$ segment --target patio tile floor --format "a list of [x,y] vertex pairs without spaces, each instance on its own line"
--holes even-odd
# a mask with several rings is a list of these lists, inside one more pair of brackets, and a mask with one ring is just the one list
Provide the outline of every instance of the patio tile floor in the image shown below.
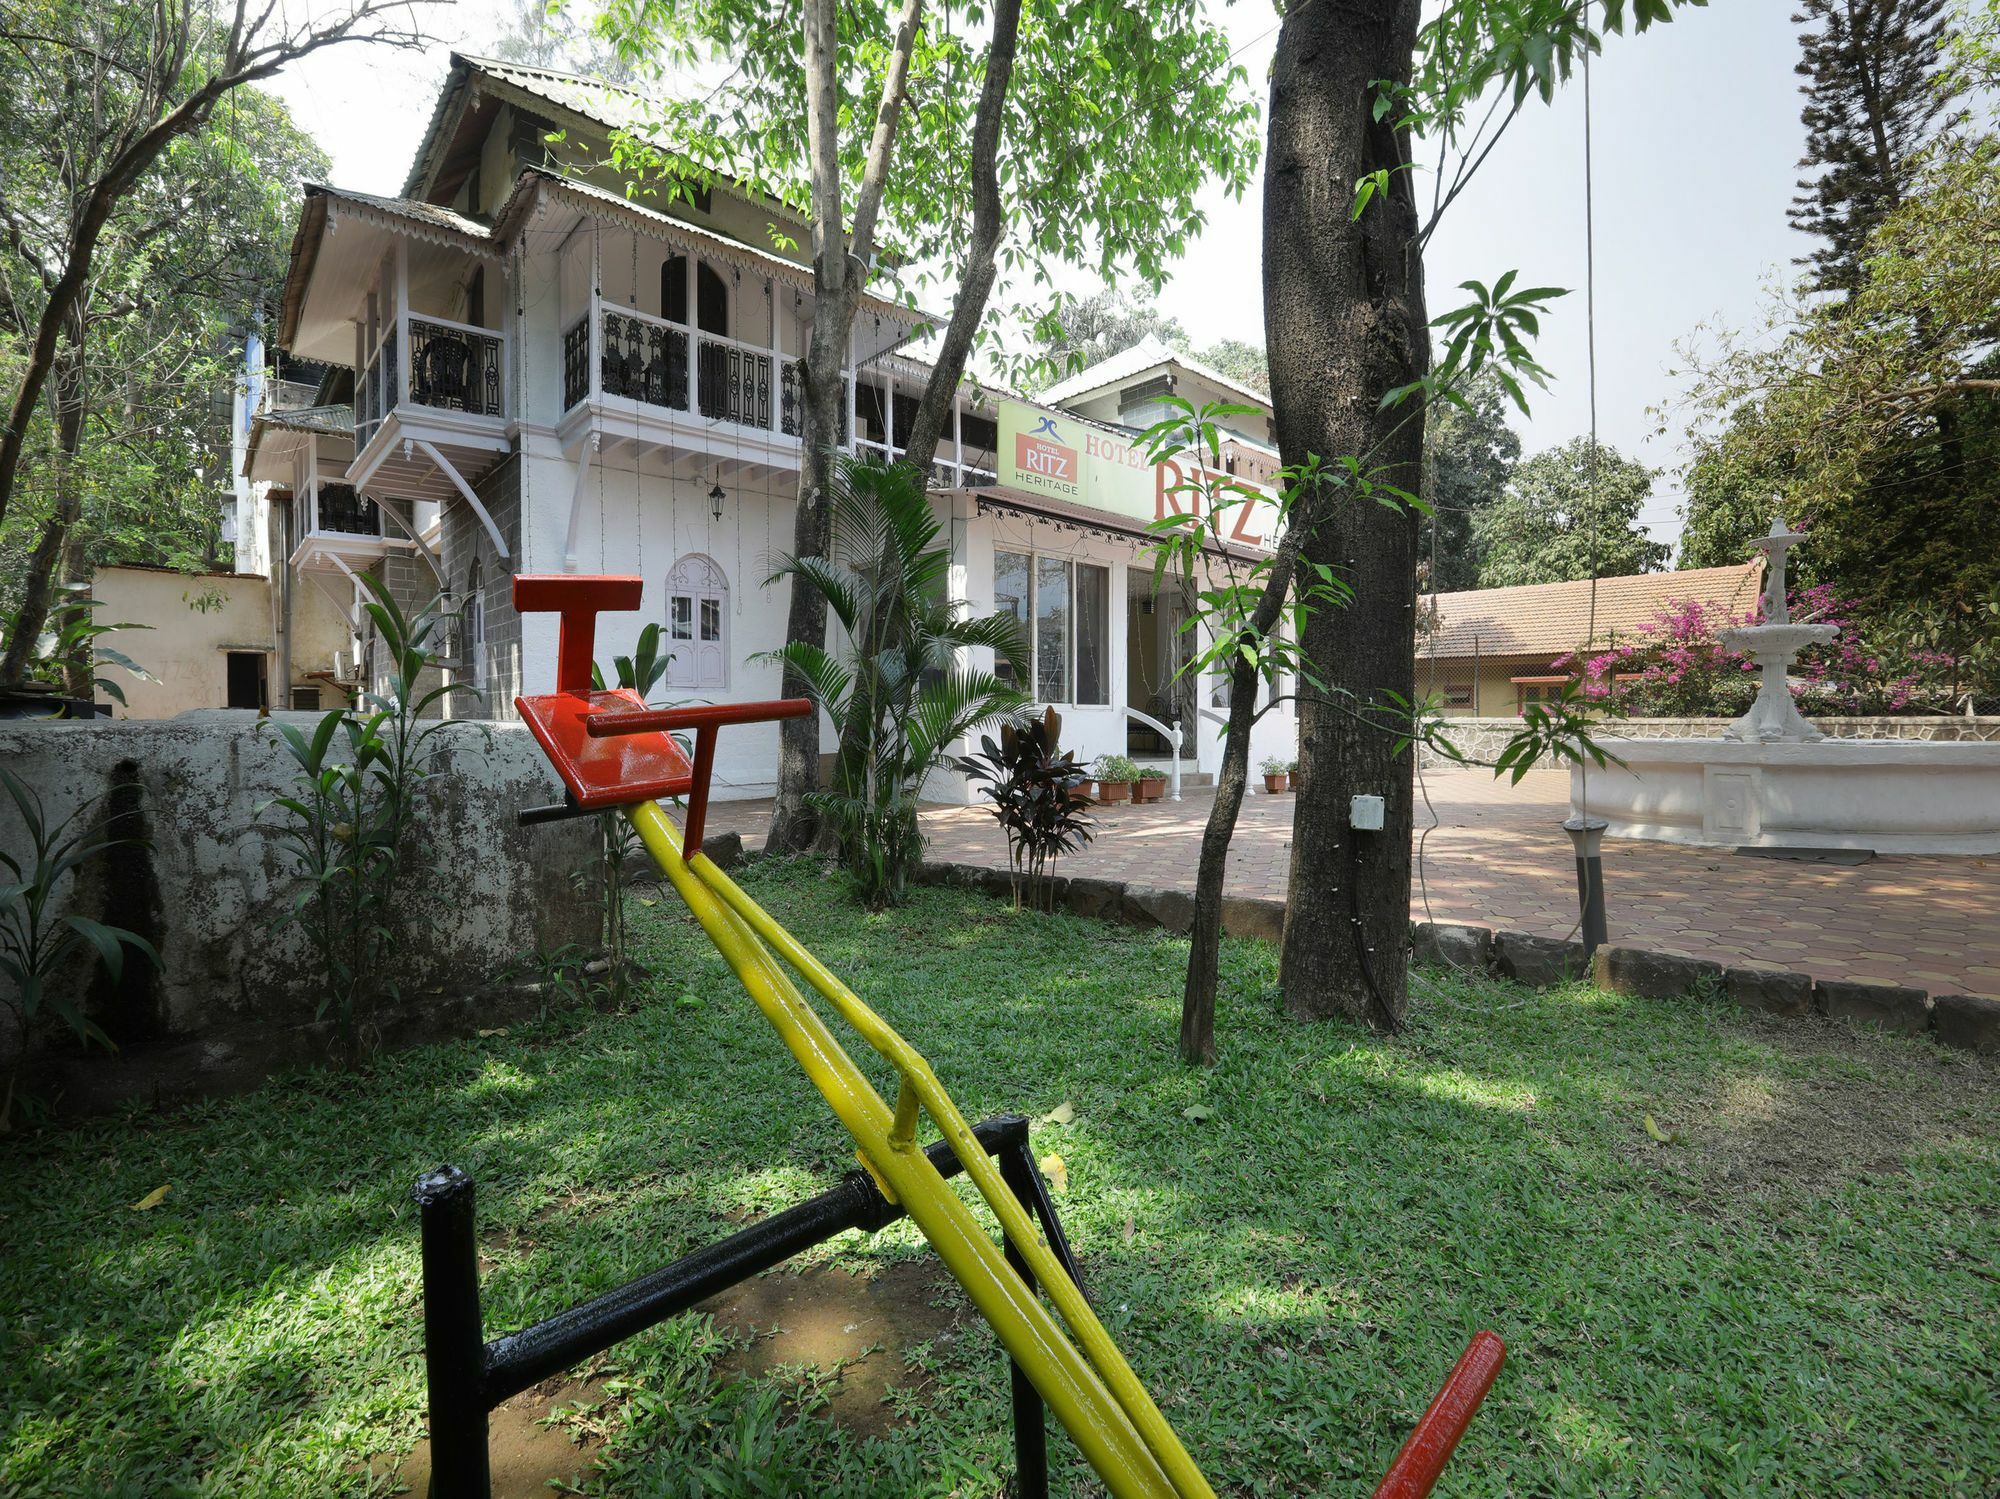
[[[1724,850],[1609,839],[1604,848],[1611,939],[1731,963],[1773,964],[1822,976],[1908,983],[1937,992],[2000,994],[2000,857],[1884,856],[1854,867],[1738,857]],[[1512,787],[1479,770],[1427,771],[1423,780],[1437,824],[1426,834],[1425,799],[1418,802],[1419,880],[1411,898],[1414,919],[1470,922],[1558,937],[1569,935],[1577,920],[1572,849],[1559,824],[1568,813],[1568,776],[1536,772]],[[1191,890],[1199,837],[1209,809],[1209,792],[1192,789],[1183,802],[1101,808],[1096,842],[1061,863],[1062,872]],[[1284,898],[1289,877],[1292,795],[1247,798],[1232,847],[1227,888],[1232,895]],[[1005,840],[982,808],[932,807],[922,815],[933,859],[1004,865]],[[710,814],[711,831],[739,831],[752,848],[762,843],[768,802],[716,804]]]

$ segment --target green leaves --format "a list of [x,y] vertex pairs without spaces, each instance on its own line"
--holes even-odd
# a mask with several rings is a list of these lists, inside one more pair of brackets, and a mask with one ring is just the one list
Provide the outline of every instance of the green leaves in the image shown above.
[[[50,987],[81,948],[91,950],[114,980],[120,975],[128,947],[158,967],[161,959],[150,943],[137,933],[59,909],[80,866],[107,850],[130,845],[133,840],[118,838],[95,840],[102,828],[94,822],[76,826],[89,810],[84,807],[51,824],[38,793],[13,772],[0,766],[0,785],[20,816],[26,839],[13,850],[0,850],[0,864],[12,878],[0,886],[0,1003],[13,1012],[15,1028],[30,1042],[38,1038],[45,1009],[82,1041],[116,1049],[108,1036],[85,1016],[69,989]],[[0,1103],[0,1130],[6,1127],[6,1103]]]
[[1549,303],[1567,293],[1565,289],[1550,287],[1513,288],[1518,272],[1509,270],[1490,288],[1476,279],[1462,282],[1461,289],[1473,292],[1473,300],[1433,319],[1432,326],[1444,331],[1445,345],[1426,378],[1387,392],[1380,403],[1386,409],[1421,391],[1427,396],[1442,395],[1488,370],[1524,415],[1528,410],[1523,381],[1546,389],[1548,372],[1534,360],[1524,339],[1537,337]]

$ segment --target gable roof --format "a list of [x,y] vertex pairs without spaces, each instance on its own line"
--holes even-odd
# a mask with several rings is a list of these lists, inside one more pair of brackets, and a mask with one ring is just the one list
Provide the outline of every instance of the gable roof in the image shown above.
[[1417,643],[1420,658],[1544,656],[1552,658],[1586,645],[1635,636],[1672,604],[1693,602],[1747,616],[1757,608],[1762,584],[1762,560],[1732,566],[1603,578],[1596,583],[1594,640],[1591,629],[1591,582],[1586,580],[1437,594],[1438,628]]
[[1149,333],[1136,344],[1056,383],[1040,394],[1039,399],[1051,405],[1086,398],[1112,386],[1171,364],[1209,381],[1267,412],[1271,409],[1270,397],[1216,370],[1188,354],[1168,346],[1155,335]]

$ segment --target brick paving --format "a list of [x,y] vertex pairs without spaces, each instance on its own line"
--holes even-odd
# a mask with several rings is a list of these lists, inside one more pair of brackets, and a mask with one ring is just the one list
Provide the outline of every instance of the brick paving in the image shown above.
[[[1852,978],[1909,984],[1929,991],[2000,995],[2000,857],[1882,856],[1859,866],[1844,866],[1738,857],[1729,851],[1607,839],[1605,877],[1611,941],[1742,965],[1792,969],[1824,979]],[[1474,923],[1558,937],[1570,935],[1577,918],[1572,848],[1558,825],[1568,813],[1567,774],[1533,772],[1516,788],[1497,782],[1484,770],[1429,770],[1423,779],[1437,823],[1426,836],[1424,806],[1419,801],[1420,887],[1412,891],[1413,918]],[[1097,839],[1085,852],[1062,861],[1061,871],[1190,890],[1210,793],[1191,789],[1183,802],[1101,808]],[[1248,798],[1232,846],[1227,887],[1231,894],[1283,898],[1289,873],[1292,796]],[[981,809],[937,807],[923,813],[933,859],[1003,865],[1006,846],[992,817]],[[740,831],[753,848],[762,841],[769,803],[735,803],[711,808],[712,831]]]

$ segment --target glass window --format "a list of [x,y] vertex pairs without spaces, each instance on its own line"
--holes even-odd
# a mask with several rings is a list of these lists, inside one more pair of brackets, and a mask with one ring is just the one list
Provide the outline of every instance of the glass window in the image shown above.
[[1034,613],[1036,632],[1036,699],[1046,703],[1069,702],[1070,596],[1070,564],[1064,559],[1041,557],[1036,559]]
[[674,595],[671,600],[671,636],[677,640],[693,640],[693,597],[686,595]]
[[719,641],[722,635],[721,622],[721,605],[719,600],[714,598],[702,598],[700,602],[700,639],[705,642]]
[[1109,699],[1108,649],[1109,645],[1109,572],[1107,568],[1079,563],[1075,569],[1076,599],[1076,702],[1080,704],[1107,704]]
[[[1028,558],[1020,554],[995,551],[995,612],[1013,618],[1016,622],[1025,649],[1030,639],[1029,616],[1030,576]],[[1004,682],[1015,684],[1014,671],[1011,663],[1003,658],[995,661],[995,674]]]

